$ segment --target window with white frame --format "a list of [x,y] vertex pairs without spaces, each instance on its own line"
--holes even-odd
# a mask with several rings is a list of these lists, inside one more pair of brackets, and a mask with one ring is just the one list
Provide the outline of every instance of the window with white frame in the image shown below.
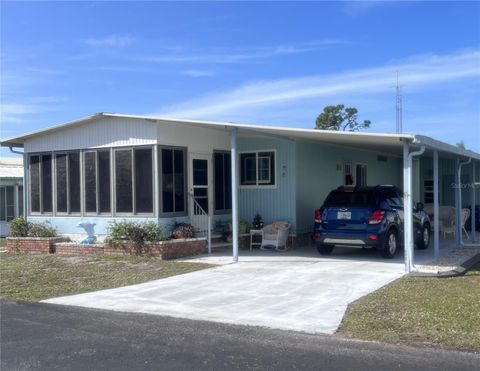
[[110,150],[96,150],[84,152],[84,208],[85,212],[99,214],[111,212],[111,196],[110,187],[111,183],[110,168]]
[[355,185],[360,187],[367,186],[367,165],[365,164],[356,164],[356,170]]
[[41,154],[31,155],[29,158],[29,173],[30,195],[30,211],[33,213],[52,213],[53,207],[53,200],[52,193],[53,195],[52,178],[52,156],[49,152],[48,154]]
[[271,186],[275,185],[275,151],[257,151],[255,152],[245,152],[240,154],[240,185],[245,186]]
[[186,189],[186,157],[186,149],[179,147],[165,147],[163,146],[159,148],[159,162],[160,166],[159,177],[159,186],[161,187],[160,202],[160,210],[162,215],[170,215],[175,216],[186,215],[187,210],[186,203],[186,198],[187,194]]
[[9,222],[15,218],[15,186],[6,186],[4,187],[0,187],[0,221],[5,221]]
[[114,153],[115,183],[115,204],[117,213],[149,214],[153,213],[153,154],[152,148],[136,148],[132,149],[116,149]]
[[56,213],[62,213],[73,214],[81,212],[81,204],[80,200],[81,196],[81,191],[80,156],[80,152],[69,152],[67,153],[59,153],[55,154],[55,183],[56,205]]

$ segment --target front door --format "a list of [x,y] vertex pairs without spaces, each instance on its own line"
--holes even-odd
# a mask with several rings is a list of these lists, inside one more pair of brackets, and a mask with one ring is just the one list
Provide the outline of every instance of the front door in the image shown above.
[[[210,194],[210,171],[210,156],[206,155],[202,155],[192,154],[190,162],[190,167],[191,171],[190,176],[190,193],[193,197],[189,197],[189,211],[191,224],[198,229],[205,228],[203,227],[205,216],[202,220],[202,210],[209,215],[211,211]],[[194,199],[197,204],[195,205]]]

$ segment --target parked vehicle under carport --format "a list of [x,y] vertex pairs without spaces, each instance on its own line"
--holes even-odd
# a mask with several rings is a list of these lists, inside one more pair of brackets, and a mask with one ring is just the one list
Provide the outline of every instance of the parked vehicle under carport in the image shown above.
[[[386,258],[393,258],[403,243],[404,216],[403,209],[403,198],[398,188],[390,185],[379,185],[372,187],[363,187],[343,186],[331,191],[321,208],[315,211],[314,237],[317,248],[320,254],[327,255],[331,253],[335,247],[375,248]],[[430,221],[427,213],[423,211],[423,206],[420,202],[415,208],[413,213],[415,244],[418,249],[427,249],[430,242]]]

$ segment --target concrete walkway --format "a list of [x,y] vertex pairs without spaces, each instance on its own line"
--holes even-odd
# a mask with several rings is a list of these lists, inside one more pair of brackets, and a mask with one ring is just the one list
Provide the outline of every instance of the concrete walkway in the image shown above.
[[[315,333],[334,333],[342,319],[348,304],[404,275],[403,253],[391,260],[382,259],[377,252],[372,250],[340,249],[328,257],[321,257],[313,246],[280,253],[272,251],[241,251],[239,264],[231,264],[231,251],[182,260],[221,264],[213,268],[136,285],[47,300],[43,302],[119,311],[146,313],[235,324],[253,325]],[[416,263],[422,263],[433,260],[433,252],[431,248],[425,251],[415,251]],[[444,248],[444,253],[451,249]]]

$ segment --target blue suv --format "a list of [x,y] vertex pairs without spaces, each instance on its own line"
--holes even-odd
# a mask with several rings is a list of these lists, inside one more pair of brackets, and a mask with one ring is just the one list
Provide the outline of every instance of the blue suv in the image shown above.
[[[335,247],[346,247],[375,248],[386,258],[393,258],[403,241],[404,220],[403,215],[403,198],[398,188],[388,185],[379,185],[372,187],[362,187],[342,186],[330,192],[322,207],[315,212],[314,238],[319,253],[323,255],[329,255]],[[418,249],[427,249],[430,241],[430,221],[427,213],[423,211],[423,205],[418,202],[413,213],[414,235],[415,244]]]

